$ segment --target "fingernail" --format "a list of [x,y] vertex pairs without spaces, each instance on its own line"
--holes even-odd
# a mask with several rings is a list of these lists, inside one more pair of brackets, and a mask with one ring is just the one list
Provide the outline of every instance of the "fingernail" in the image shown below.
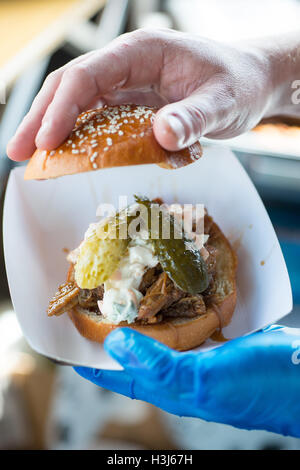
[[37,134],[36,137],[35,142],[36,140],[36,145],[39,147],[40,141],[44,139],[50,131],[50,123],[47,121],[45,121],[42,125]]
[[173,114],[168,114],[166,113],[163,117],[165,121],[171,130],[171,131],[176,137],[177,142],[178,146],[181,146],[185,144],[185,130],[184,126],[182,122],[178,117]]

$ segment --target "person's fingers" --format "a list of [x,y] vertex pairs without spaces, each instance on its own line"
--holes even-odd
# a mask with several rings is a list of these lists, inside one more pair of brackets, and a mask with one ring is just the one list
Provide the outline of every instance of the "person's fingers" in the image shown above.
[[146,387],[140,385],[125,371],[120,371],[104,370],[82,367],[74,367],[74,370],[82,377],[90,381],[96,385],[111,391],[122,395],[132,399],[136,399],[151,402],[151,395]]
[[177,363],[179,353],[154,340],[131,329],[127,328],[123,328],[114,330],[106,339],[104,345],[105,350],[126,369],[126,372],[139,381],[143,380],[155,382],[163,381],[165,384],[173,376]]
[[[67,136],[71,131],[78,115],[86,106],[94,98],[122,88],[139,88],[153,83],[158,80],[162,64],[162,52],[160,47],[156,47],[154,42],[150,48],[149,38],[147,34],[142,35],[138,32],[123,36],[114,41],[108,46],[94,53],[91,57],[67,69],[64,73],[54,96],[43,118],[41,127],[36,137],[36,145],[41,148],[51,149],[57,147]],[[150,64],[148,58],[150,51],[152,60]]]
[[64,72],[69,68],[89,57],[94,52],[89,52],[71,61],[47,76],[39,92],[33,101],[33,102],[29,111],[20,124],[15,134],[7,145],[7,154],[12,160],[21,161],[31,157],[36,148],[35,141],[36,135],[40,127],[44,115],[53,97],[62,77]]
[[226,93],[226,86],[224,86],[220,78],[206,83],[202,86],[194,93],[178,102],[169,104],[160,109],[156,116],[153,126],[155,137],[162,146],[168,150],[175,151],[184,148],[193,144],[202,136],[211,132],[215,132],[220,128],[226,127],[225,122],[230,119],[230,115],[225,113],[232,112],[233,104],[233,100],[231,95]]
[[146,383],[133,379],[133,377],[124,371],[117,371],[103,370],[81,367],[74,367],[74,369],[80,376],[96,385],[129,398],[140,400],[153,404],[169,412],[176,414],[186,415],[188,413],[184,411],[184,403],[179,403],[176,397],[172,400],[164,393],[154,394],[152,388],[149,388]]
[[60,72],[58,73],[50,74],[46,79],[39,93],[33,102],[31,108],[27,114],[23,119],[12,139],[7,143],[7,154],[12,160],[19,161],[29,158],[35,150],[35,136],[41,124],[43,116],[47,108],[49,103],[53,97],[57,86],[60,80]]
[[37,134],[35,141],[37,147],[45,149],[51,149],[56,147],[63,141],[73,128],[77,118],[81,111],[85,108],[86,104],[91,102],[93,98],[99,96],[99,90],[93,75],[86,66],[84,62],[65,71],[51,103],[49,105],[42,121],[42,125]]
[[74,367],[75,370],[79,375],[95,384],[104,388],[123,395],[132,398],[136,398],[133,391],[133,378],[124,371],[99,370],[97,369],[82,367]]

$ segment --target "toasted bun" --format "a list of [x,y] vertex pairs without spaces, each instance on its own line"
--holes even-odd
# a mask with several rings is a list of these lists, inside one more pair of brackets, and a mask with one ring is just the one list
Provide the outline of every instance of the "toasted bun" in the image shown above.
[[[217,225],[213,223],[210,234],[210,244],[215,246],[218,250],[217,261],[217,273],[214,284],[213,291],[209,293],[213,307],[207,309],[206,313],[200,316],[191,319],[187,318],[176,318],[156,324],[143,325],[135,323],[128,325],[126,321],[116,325],[107,323],[101,320],[98,315],[88,313],[82,309],[76,307],[68,313],[70,317],[80,334],[89,339],[103,344],[104,339],[110,332],[119,327],[130,327],[163,343],[172,348],[183,351],[197,347],[213,334],[217,329],[230,323],[236,304],[236,273],[237,261],[236,256],[229,242]],[[70,270],[68,276],[70,278],[72,274],[72,270]]]
[[172,169],[184,166],[200,158],[202,151],[199,142],[179,152],[170,152],[162,148],[155,139],[152,128],[152,124],[156,109],[145,106],[127,105],[120,105],[101,108],[85,112],[80,115],[72,132],[67,140],[55,150],[49,151],[37,149],[28,163],[25,173],[24,179],[46,179],[111,167],[155,163],[163,167]]

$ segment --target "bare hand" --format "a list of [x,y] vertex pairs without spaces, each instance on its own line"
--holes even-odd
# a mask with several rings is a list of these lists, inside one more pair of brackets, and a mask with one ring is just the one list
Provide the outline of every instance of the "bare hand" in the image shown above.
[[154,122],[154,133],[159,143],[168,150],[177,150],[193,143],[204,135],[214,138],[228,138],[242,133],[253,127],[270,110],[271,82],[269,78],[269,69],[261,51],[256,47],[226,45],[200,37],[168,30],[138,30],[119,37],[104,48],[86,54],[72,61],[48,76],[30,109],[7,148],[8,155],[11,159],[19,161],[29,158],[37,147],[50,150],[62,143],[71,131],[80,112],[104,103],[110,104],[132,102],[157,106],[161,108]]

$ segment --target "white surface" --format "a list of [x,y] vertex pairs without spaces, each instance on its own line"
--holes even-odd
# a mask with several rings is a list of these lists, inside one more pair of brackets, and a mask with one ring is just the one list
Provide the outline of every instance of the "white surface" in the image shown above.
[[[224,331],[224,337],[233,338],[250,332],[277,321],[292,310],[292,300],[290,284],[285,264],[277,238],[265,209],[251,181],[238,161],[228,149],[209,148],[202,159],[190,166],[177,170],[165,170],[153,165],[116,168],[40,182],[23,180],[24,168],[14,169],[10,176],[6,195],[4,213],[4,238],[5,258],[12,300],[24,334],[33,349],[45,355],[65,362],[100,368],[115,368],[119,367],[104,351],[101,345],[91,342],[80,336],[67,316],[47,318],[46,311],[48,302],[60,283],[64,282],[68,266],[63,248],[71,249],[78,246],[88,225],[95,220],[96,208],[100,202],[117,204],[119,195],[127,195],[131,202],[134,192],[153,197],[162,197],[165,202],[204,203],[213,217],[236,247],[239,259],[238,278],[238,303],[231,323]],[[211,347],[207,342],[201,349]]]
[[299,30],[300,12],[300,2],[295,0],[210,0],[167,0],[167,7],[173,16],[177,25],[180,30],[201,35],[213,39],[221,41],[236,41],[234,40],[262,37],[266,37],[272,35],[277,35]]

